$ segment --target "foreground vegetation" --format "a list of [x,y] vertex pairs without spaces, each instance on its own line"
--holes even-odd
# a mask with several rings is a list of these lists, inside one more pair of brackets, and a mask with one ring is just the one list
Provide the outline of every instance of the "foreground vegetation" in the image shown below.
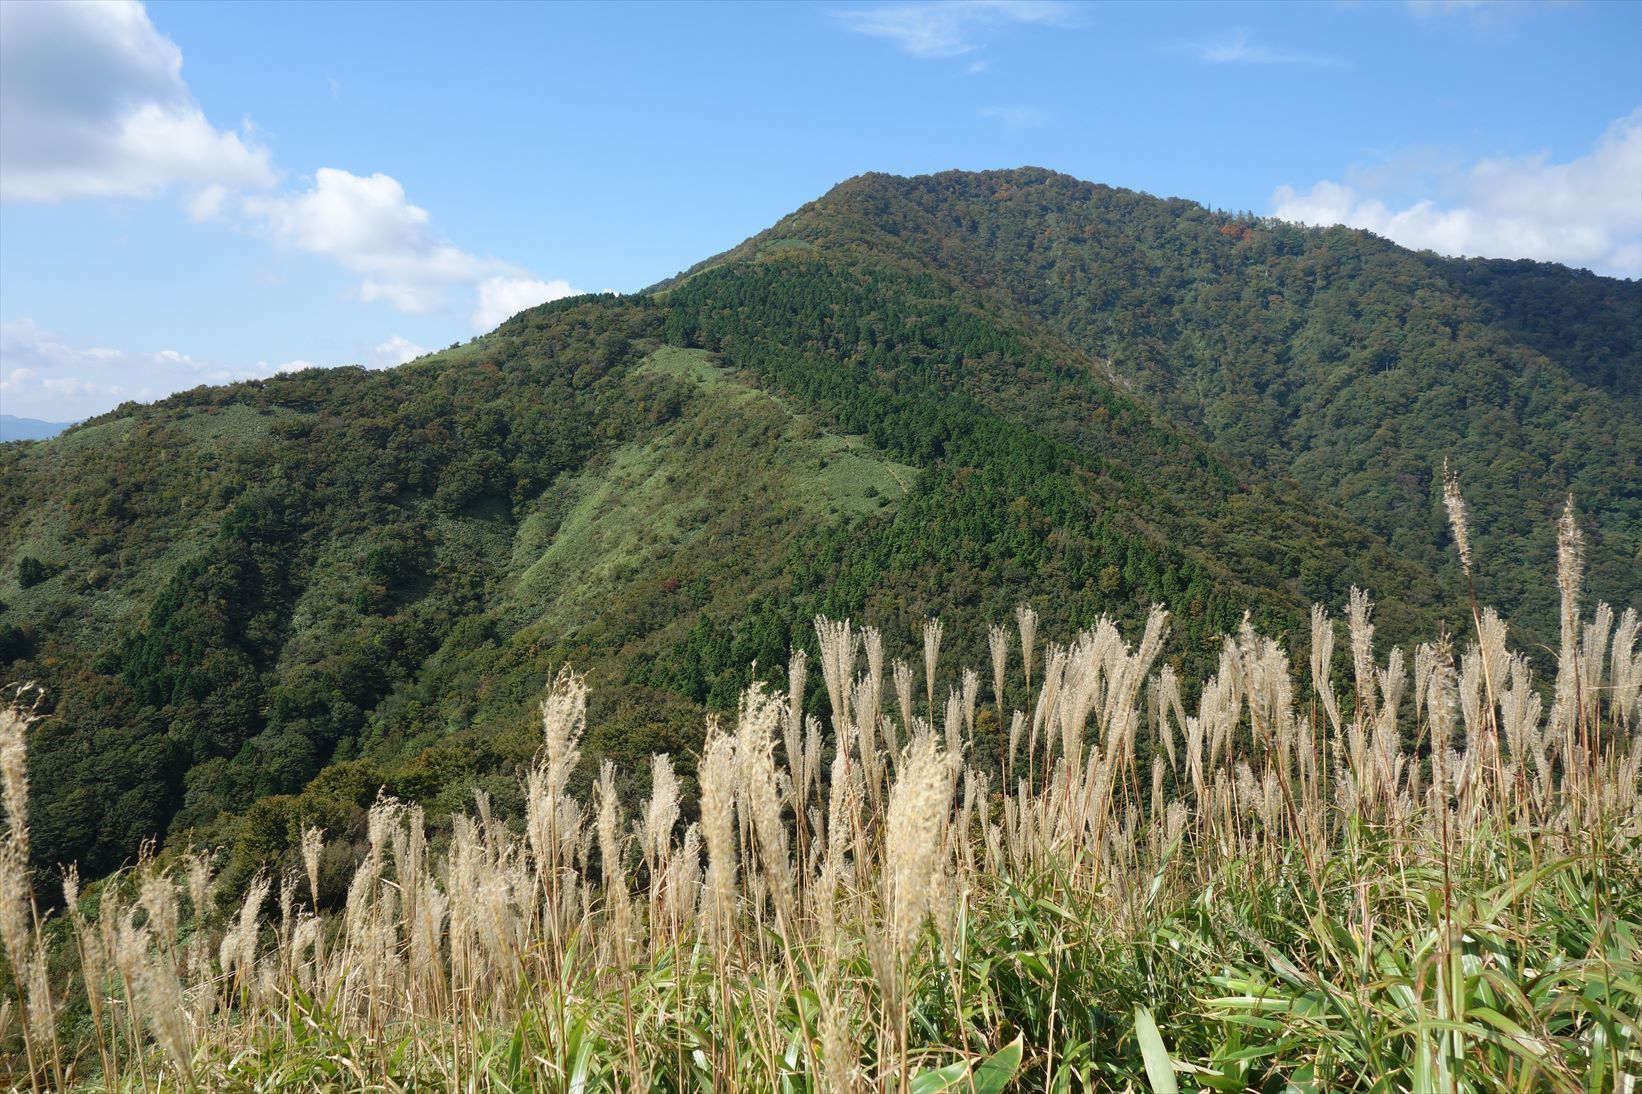
[[[886,660],[879,632],[816,619],[828,723],[803,711],[812,665],[793,656],[784,694],[754,682],[730,724],[710,719],[690,801],[668,756],[653,757],[650,799],[627,817],[607,761],[589,799],[571,791],[587,720],[587,682],[565,669],[541,702],[542,750],[523,778],[524,816],[507,824],[481,795],[472,812],[431,829],[421,808],[383,797],[369,813],[368,846],[339,909],[318,915],[324,832],[303,834],[299,869],[254,880],[234,908],[216,909],[210,854],[151,860],[84,893],[68,870],[63,915],[44,916],[30,903],[23,712],[0,715],[0,800],[9,822],[0,846],[0,931],[11,993],[0,1009],[5,1078],[32,1089],[304,1088],[950,1090],[1591,1091],[1632,1090],[1642,1069],[1642,657],[1637,613],[1578,615],[1580,537],[1570,509],[1560,527],[1563,642],[1554,688],[1539,689],[1494,612],[1478,610],[1466,649],[1445,639],[1378,657],[1368,596],[1351,592],[1343,680],[1333,672],[1337,623],[1314,609],[1308,674],[1295,674],[1283,647],[1246,626],[1227,639],[1190,715],[1172,667],[1154,671],[1169,620],[1158,608],[1134,645],[1108,619],[1064,642],[1040,642],[1033,610],[989,631],[991,703],[977,671],[942,674],[942,625],[925,624],[922,665]],[[1450,489],[1457,543],[1470,569],[1462,503]]]

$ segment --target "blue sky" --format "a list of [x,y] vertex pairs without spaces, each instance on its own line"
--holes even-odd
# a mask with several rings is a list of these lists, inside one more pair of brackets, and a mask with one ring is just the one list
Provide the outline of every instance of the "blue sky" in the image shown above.
[[1552,259],[1618,276],[1642,277],[1642,3],[922,4],[365,4],[0,3],[0,411],[64,421],[200,384],[256,376],[308,363],[385,365],[474,336],[520,308],[570,291],[636,290],[730,246],[853,174],[1040,165],[1095,181],[1315,223],[1350,222],[1440,252]]

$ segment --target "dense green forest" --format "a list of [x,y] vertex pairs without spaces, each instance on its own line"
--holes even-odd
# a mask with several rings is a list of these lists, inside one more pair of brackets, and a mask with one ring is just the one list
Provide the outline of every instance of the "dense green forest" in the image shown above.
[[1339,610],[1353,584],[1374,590],[1384,640],[1469,625],[1434,476],[1449,456],[1465,481],[1477,531],[1479,593],[1503,608],[1529,651],[1556,643],[1553,516],[1571,489],[1588,528],[1591,597],[1642,607],[1642,288],[1538,264],[1460,262],[1413,254],[1365,234],[1257,221],[1030,171],[854,180],[733,251],[640,295],[575,298],[523,312],[488,335],[393,370],[319,369],[123,407],[49,441],[0,447],[0,681],[38,683],[43,716],[30,731],[34,863],[41,878],[71,860],[95,877],[129,861],[145,838],[225,848],[230,893],[263,866],[292,862],[301,828],[318,823],[334,835],[328,885],[343,886],[371,804],[382,789],[441,817],[485,791],[500,811],[518,807],[516,772],[540,744],[532,713],[544,683],[568,660],[598,680],[589,753],[619,760],[624,793],[644,793],[650,753],[672,751],[688,785],[705,709],[732,710],[752,671],[782,679],[790,648],[811,646],[818,612],[882,626],[896,657],[928,614],[949,619],[963,663],[983,664],[985,627],[1034,602],[1048,632],[1069,633],[1105,613],[1133,628],[1159,603],[1175,617],[1165,662],[1200,678],[1248,608],[1263,632],[1297,641],[1313,600]]
[[1598,520],[1590,552],[1592,591],[1616,603],[1638,603],[1642,569],[1642,285],[1541,263],[1450,259],[1412,252],[1357,229],[1310,229],[1092,184],[1038,169],[900,178],[873,174],[854,179],[707,266],[804,245],[945,276],[1052,332],[1103,364],[1104,379],[1141,398],[1179,427],[1211,443],[1248,478],[1295,481],[1319,498],[1341,506],[1412,562],[1457,577],[1430,484],[1445,456],[1455,463],[1477,511],[1479,550],[1493,558],[1478,594],[1510,609],[1538,640],[1555,621],[1555,592],[1539,580],[1554,560],[1553,517],[1569,489]]

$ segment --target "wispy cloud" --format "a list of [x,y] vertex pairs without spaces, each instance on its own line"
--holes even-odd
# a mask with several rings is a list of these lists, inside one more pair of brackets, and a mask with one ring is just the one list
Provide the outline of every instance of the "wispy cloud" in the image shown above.
[[[176,349],[138,350],[86,345],[81,339],[42,327],[28,318],[0,322],[0,394],[7,412],[54,421],[78,420],[108,411],[126,400],[148,401],[203,384],[223,384],[269,377],[316,367],[316,362],[301,358],[277,362],[263,360],[234,364],[208,360]],[[410,361],[431,351],[396,333],[380,344],[357,346],[358,363],[385,369]]]
[[1345,60],[1333,55],[1294,50],[1258,41],[1249,31],[1239,29],[1227,32],[1217,37],[1183,44],[1179,49],[1205,63],[1217,64],[1272,65],[1324,68],[1345,66]]
[[174,349],[135,351],[76,344],[76,340],[25,319],[0,322],[0,391],[8,411],[60,421],[76,420],[103,412],[129,399],[148,400],[202,384],[218,384],[263,377],[308,366],[306,360],[280,363],[259,362],[246,366],[222,366]]
[[1504,38],[1517,36],[1525,22],[1559,8],[1570,9],[1576,5],[1565,0],[1445,0],[1403,0],[1403,9],[1420,28],[1433,32],[1450,31],[1459,35],[1483,38]]
[[1053,0],[950,0],[946,2],[893,2],[838,11],[833,14],[847,29],[860,34],[889,40],[911,56],[922,58],[950,58],[974,52],[988,33],[1008,24],[1068,25],[1079,17],[1074,5]]
[[1399,202],[1386,193],[1393,173],[1370,170],[1351,172],[1346,183],[1323,179],[1304,192],[1287,185],[1276,188],[1272,200],[1275,217],[1312,224],[1344,224],[1371,230],[1404,245],[1449,254],[1556,261],[1614,276],[1642,277],[1642,107],[1611,124],[1588,154],[1557,164],[1544,155],[1484,159],[1469,166],[1436,168],[1424,182],[1435,196]]
[[1528,6],[1525,0],[1514,0],[1508,3],[1503,0],[1404,0],[1404,6],[1422,22],[1433,22],[1445,19],[1463,18],[1476,22],[1489,22],[1497,19],[1514,9],[1519,10]]
[[1048,114],[1039,108],[1028,106],[990,106],[979,109],[977,113],[981,117],[995,120],[1012,129],[1021,129],[1041,127],[1048,121]]

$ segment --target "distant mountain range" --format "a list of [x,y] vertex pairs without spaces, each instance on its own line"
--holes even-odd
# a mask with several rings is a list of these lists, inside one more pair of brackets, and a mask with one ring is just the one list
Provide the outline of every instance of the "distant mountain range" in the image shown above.
[[0,443],[21,440],[43,440],[52,438],[74,423],[52,422],[0,413]]
[[0,680],[39,680],[51,711],[32,741],[35,861],[112,869],[156,831],[230,849],[229,879],[292,861],[291,835],[310,822],[353,836],[382,788],[439,815],[484,790],[505,811],[516,765],[538,746],[532,703],[565,660],[599,679],[591,754],[617,759],[627,780],[655,750],[686,756],[700,744],[700,708],[731,709],[751,670],[775,678],[820,612],[882,627],[892,656],[913,656],[912,631],[930,614],[970,637],[1030,599],[1053,635],[1109,614],[1132,626],[1157,602],[1175,616],[1166,657],[1184,670],[1210,663],[1247,608],[1263,630],[1303,642],[1312,600],[1338,611],[1353,583],[1374,591],[1382,639],[1467,630],[1470,617],[1435,479],[1445,457],[1458,469],[1472,508],[1479,594],[1507,614],[1519,646],[1556,645],[1553,518],[1572,490],[1587,530],[1589,597],[1642,608],[1642,285],[1538,263],[1462,261],[1411,252],[1359,230],[1304,228],[1026,170],[852,179],[754,238],[642,293],[563,300],[522,313],[476,341],[389,371],[321,370],[187,393],[93,419],[50,442],[0,450]]

